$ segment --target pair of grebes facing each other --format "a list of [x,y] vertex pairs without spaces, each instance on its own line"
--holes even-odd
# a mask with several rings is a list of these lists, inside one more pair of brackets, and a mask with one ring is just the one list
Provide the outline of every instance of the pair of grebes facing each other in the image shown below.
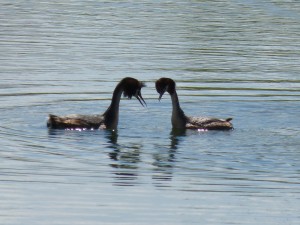
[[[141,94],[141,89],[145,86],[143,82],[141,82],[134,78],[126,77],[119,82],[114,90],[110,106],[108,108],[102,115],[88,115],[74,114],[63,116],[58,116],[50,114],[47,123],[47,127],[54,129],[116,129],[118,125],[119,111],[119,105],[122,94],[130,99],[134,96],[138,99],[142,106],[147,105]],[[176,91],[176,84],[171,78],[161,78],[155,82],[157,92],[159,93],[159,101],[166,91],[170,94],[172,102],[172,116],[171,118],[173,129],[193,129],[216,130],[229,130],[233,129],[231,122],[231,118],[225,119],[221,119],[209,117],[194,117],[186,116],[180,106],[178,97]]]

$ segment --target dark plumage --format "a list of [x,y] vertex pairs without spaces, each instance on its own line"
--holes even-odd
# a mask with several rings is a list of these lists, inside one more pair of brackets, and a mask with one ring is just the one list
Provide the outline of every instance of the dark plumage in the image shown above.
[[50,114],[47,123],[47,127],[55,129],[97,129],[101,128],[106,129],[116,129],[118,124],[119,112],[119,104],[122,94],[130,99],[135,96],[143,106],[147,104],[146,103],[143,98],[141,94],[141,88],[145,86],[144,83],[137,80],[133,78],[127,77],[119,82],[114,91],[113,94],[110,106],[108,108],[103,114],[95,115],[89,115],[73,114],[65,116],[58,116]]
[[167,78],[161,78],[156,81],[156,89],[159,94],[159,101],[163,95],[166,91],[170,94],[172,102],[172,115],[171,119],[173,128],[180,129],[194,129],[215,130],[228,130],[233,129],[231,122],[232,118],[222,119],[207,117],[192,117],[186,116],[184,112],[180,106],[179,101],[176,90],[176,84],[173,79]]

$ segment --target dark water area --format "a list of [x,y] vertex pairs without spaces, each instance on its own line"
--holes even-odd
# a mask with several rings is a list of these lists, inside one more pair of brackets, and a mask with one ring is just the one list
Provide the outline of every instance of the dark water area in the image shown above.
[[[300,121],[300,1],[257,1],[253,0],[211,1],[73,1],[1,1],[0,6],[0,121],[0,223],[5,225],[30,224],[202,224],[299,224],[300,220]],[[118,82],[128,75],[147,83],[141,92],[148,105],[144,109],[136,99],[122,99],[120,105],[120,117],[117,131],[100,130],[86,131],[48,130],[46,124],[48,114],[66,115],[72,113],[90,114],[103,113],[109,106],[113,90]],[[171,126],[171,99],[166,94],[159,103],[154,82],[161,77],[169,77],[175,80],[181,105],[187,115],[198,116],[233,117],[234,131],[202,131],[188,130],[182,133],[173,133]]]

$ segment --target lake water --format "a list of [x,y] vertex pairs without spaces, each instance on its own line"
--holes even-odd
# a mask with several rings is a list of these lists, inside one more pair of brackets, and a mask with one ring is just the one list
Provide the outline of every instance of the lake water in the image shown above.
[[[300,223],[300,4],[297,0],[283,1],[279,0],[181,1],[64,1],[14,1],[2,0],[0,4],[0,109],[0,224],[7,225],[54,225],[135,224],[139,225],[160,224],[234,224],[295,225]],[[92,114],[104,112],[109,105],[113,89],[120,80],[127,76],[135,77],[148,85],[141,91],[149,107],[143,108],[136,99],[121,99],[119,126],[117,132],[104,131],[77,131],[47,130],[46,121],[48,113],[62,115],[72,113]],[[234,130],[228,132],[212,131],[208,132],[188,131],[182,134],[172,134],[171,129],[171,99],[166,94],[160,102],[153,83],[161,77],[170,77],[176,81],[181,105],[187,115],[204,115],[224,118],[233,117]]]

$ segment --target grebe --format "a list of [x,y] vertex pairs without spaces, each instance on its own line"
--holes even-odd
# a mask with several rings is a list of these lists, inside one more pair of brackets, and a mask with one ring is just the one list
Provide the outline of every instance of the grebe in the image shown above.
[[214,130],[228,130],[233,129],[231,122],[232,118],[222,119],[207,117],[192,117],[186,116],[180,106],[179,101],[176,90],[176,84],[172,79],[168,78],[161,78],[155,82],[157,92],[160,94],[159,99],[160,100],[166,91],[170,94],[172,102],[172,117],[171,119],[173,128],[178,129],[193,129]]
[[134,96],[138,99],[142,106],[145,106],[146,104],[141,94],[141,88],[145,86],[144,83],[137,80],[133,78],[127,77],[120,81],[114,90],[110,106],[108,108],[102,115],[87,115],[73,114],[65,116],[58,116],[50,114],[47,123],[47,127],[55,129],[112,129],[116,129],[118,124],[119,110],[119,104],[122,94],[130,99]]

